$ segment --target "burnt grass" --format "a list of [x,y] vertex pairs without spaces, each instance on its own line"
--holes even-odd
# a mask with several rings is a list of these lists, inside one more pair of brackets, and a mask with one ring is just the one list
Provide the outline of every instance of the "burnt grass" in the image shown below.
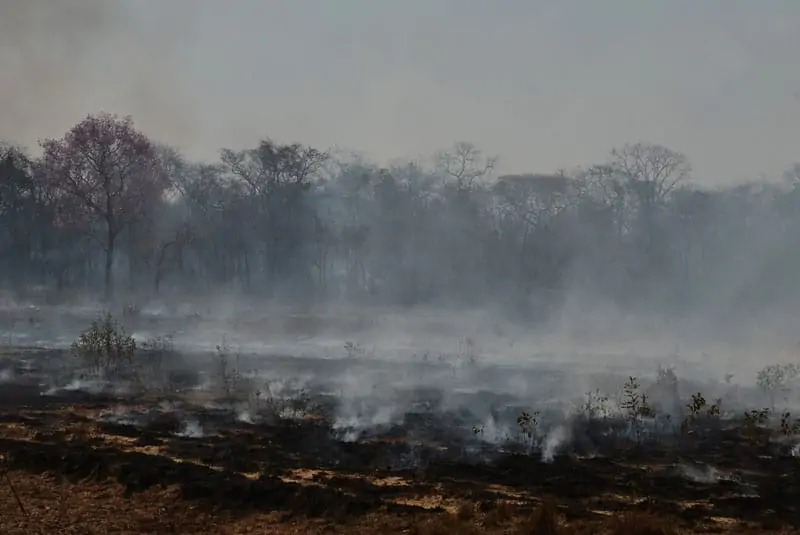
[[[638,511],[674,518],[686,528],[715,530],[712,518],[727,518],[743,525],[800,525],[800,462],[774,432],[753,428],[735,420],[713,425],[700,422],[688,435],[639,443],[629,438],[594,440],[590,446],[571,448],[545,463],[538,452],[527,454],[495,447],[475,450],[478,443],[470,433],[450,433],[455,416],[436,411],[408,414],[403,423],[346,443],[332,428],[322,402],[304,418],[276,418],[255,424],[238,421],[234,412],[194,404],[187,393],[170,393],[173,412],[163,411],[164,397],[150,392],[141,395],[65,391],[43,397],[37,380],[18,373],[13,381],[0,385],[0,452],[8,469],[50,476],[67,485],[89,481],[112,481],[125,486],[127,496],[154,487],[178,486],[182,499],[238,516],[256,512],[280,512],[289,517],[319,518],[339,522],[377,512],[404,515],[444,510],[445,504],[469,503],[484,514],[501,506],[513,508],[513,515],[529,515],[544,498],[555,501],[566,521],[591,521],[603,512]],[[98,417],[109,409],[122,407],[146,416],[137,422],[104,420]],[[198,422],[206,432],[202,437],[178,436],[186,419]],[[709,466],[726,477],[686,477],[686,467],[704,474]],[[42,360],[54,357],[51,352],[42,352]]]

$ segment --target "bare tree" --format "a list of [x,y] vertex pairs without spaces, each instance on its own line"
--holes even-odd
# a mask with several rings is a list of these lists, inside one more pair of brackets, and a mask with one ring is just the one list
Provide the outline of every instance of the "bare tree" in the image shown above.
[[629,185],[644,205],[653,206],[663,203],[676,186],[689,179],[691,168],[689,161],[683,154],[657,144],[638,143],[627,144],[621,148],[612,150],[610,166],[629,180]]
[[527,175],[506,175],[499,177],[493,189],[496,196],[500,202],[499,207],[501,213],[511,215],[520,222],[532,228],[536,228],[558,217],[562,212],[566,210],[575,199],[573,192],[573,181],[563,174],[546,175],[542,174],[529,174]]
[[488,177],[493,171],[497,161],[497,156],[486,156],[472,144],[467,142],[457,142],[450,150],[440,152],[437,156],[437,165],[446,176],[454,179],[458,190],[471,190],[476,181]]

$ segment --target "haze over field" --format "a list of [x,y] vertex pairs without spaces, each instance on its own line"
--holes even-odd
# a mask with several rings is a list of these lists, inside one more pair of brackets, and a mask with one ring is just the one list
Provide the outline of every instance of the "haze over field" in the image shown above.
[[[278,303],[310,311],[334,310],[429,311],[426,322],[446,317],[465,332],[508,332],[514,323],[526,333],[555,333],[564,344],[641,340],[667,353],[686,346],[768,347],[769,354],[794,351],[800,297],[795,280],[800,264],[800,172],[797,142],[800,137],[800,6],[795,2],[706,1],[509,1],[312,2],[176,0],[166,3],[27,0],[0,4],[0,137],[3,141],[0,202],[0,276],[12,302],[29,302],[32,290],[46,288],[71,304],[101,295],[154,310],[186,300],[209,315],[258,317],[249,307]],[[394,332],[380,331],[375,338],[392,339]],[[111,163],[96,156],[114,152]]]

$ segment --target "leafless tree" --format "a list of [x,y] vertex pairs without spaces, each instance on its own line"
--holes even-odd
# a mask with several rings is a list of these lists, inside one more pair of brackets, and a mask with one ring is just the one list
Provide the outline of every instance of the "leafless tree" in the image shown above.
[[486,156],[472,144],[467,142],[458,142],[449,150],[440,152],[437,156],[437,165],[446,177],[454,180],[459,190],[471,190],[476,181],[489,177],[494,170],[497,160],[497,156]]
[[627,144],[620,148],[612,150],[610,164],[613,169],[619,172],[629,180],[629,185],[643,204],[650,206],[661,204],[679,184],[689,179],[691,171],[691,167],[688,160],[683,154],[657,144],[638,143]]

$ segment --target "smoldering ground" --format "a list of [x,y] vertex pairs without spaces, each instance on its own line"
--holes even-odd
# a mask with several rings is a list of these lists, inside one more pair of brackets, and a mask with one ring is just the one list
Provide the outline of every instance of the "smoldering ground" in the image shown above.
[[[632,484],[670,509],[687,500],[704,500],[704,514],[756,520],[768,513],[783,522],[795,515],[789,501],[796,491],[779,473],[792,473],[800,427],[782,413],[795,410],[798,387],[788,375],[769,393],[754,378],[717,376],[707,364],[711,356],[667,350],[600,352],[576,345],[558,353],[554,341],[504,324],[500,329],[480,313],[455,315],[428,309],[415,314],[369,310],[369,320],[325,316],[229,305],[225,307],[187,306],[181,311],[145,306],[135,314],[118,312],[119,326],[136,335],[138,350],[131,364],[98,370],[91,355],[47,339],[48,330],[66,341],[79,335],[103,308],[70,311],[41,305],[30,322],[30,309],[16,307],[17,331],[41,342],[39,349],[6,344],[2,348],[0,406],[15,413],[0,419],[12,438],[31,427],[23,448],[8,438],[1,445],[18,468],[27,466],[27,450],[50,460],[50,443],[60,445],[53,470],[101,478],[108,472],[134,490],[169,481],[182,485],[188,499],[211,500],[215,507],[276,508],[275,492],[306,493],[306,487],[344,491],[366,511],[398,501],[409,504],[421,493],[472,493],[488,503],[511,496],[523,503],[542,492],[568,497],[572,516],[597,507],[621,506],[616,497]],[[263,484],[270,489],[271,500],[253,500]],[[223,494],[204,491],[211,480]],[[307,511],[294,497],[287,507]],[[476,481],[492,481],[494,490],[483,489]],[[92,444],[89,458],[76,444]],[[214,478],[217,473],[230,474],[228,483]],[[195,466],[212,467],[203,476]],[[310,505],[307,514],[325,514]]]
[[[458,320],[447,320],[445,314],[420,311],[417,316],[371,312],[369,322],[297,314],[288,316],[275,310],[258,318],[254,310],[216,316],[210,311],[169,316],[159,309],[145,310],[122,322],[144,348],[149,341],[169,337],[170,347],[160,364],[162,373],[194,372],[191,388],[204,396],[206,409],[229,411],[233,419],[249,423],[306,416],[316,405],[323,407],[334,437],[351,442],[417,424],[422,426],[412,432],[427,440],[482,443],[498,451],[515,442],[524,442],[529,450],[551,460],[556,453],[588,445],[584,418],[607,423],[600,435],[621,432],[615,420],[625,413],[625,382],[632,376],[638,381],[637,391],[654,407],[655,414],[639,421],[645,435],[665,439],[677,436],[692,394],[702,393],[709,406],[719,399],[721,418],[736,418],[747,409],[769,405],[794,411],[798,405],[797,393],[789,377],[776,396],[760,389],[754,376],[736,376],[731,368],[710,366],[711,355],[666,347],[659,354],[651,344],[647,352],[602,350],[574,347],[559,350],[545,335],[528,335],[521,329],[497,330],[483,314],[462,314]],[[121,396],[137,390],[130,380],[98,377],[74,359],[56,364],[18,364],[3,371],[7,383],[31,368],[42,373],[43,396],[72,391]],[[71,317],[59,308],[56,313],[39,308],[35,322],[21,321],[17,336],[49,347],[66,349],[94,316],[89,312]],[[237,376],[236,386],[219,383],[227,376]],[[533,416],[527,423],[518,419],[523,412]],[[57,340],[45,338],[58,331]],[[438,323],[431,330],[431,317]]]

